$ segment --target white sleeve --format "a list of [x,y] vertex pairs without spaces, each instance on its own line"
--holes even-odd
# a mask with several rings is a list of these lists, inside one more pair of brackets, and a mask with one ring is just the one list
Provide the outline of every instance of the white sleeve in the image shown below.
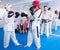
[[41,11],[40,21],[42,18],[42,13]]
[[8,16],[7,18],[8,14],[9,13],[4,13],[3,18],[3,20],[5,24],[8,23]]
[[52,11],[50,12],[49,13],[50,20],[53,20],[53,15]]

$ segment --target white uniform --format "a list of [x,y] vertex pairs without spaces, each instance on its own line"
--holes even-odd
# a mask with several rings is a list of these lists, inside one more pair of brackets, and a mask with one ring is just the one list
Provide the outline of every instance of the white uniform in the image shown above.
[[9,44],[10,39],[11,37],[12,41],[16,44],[14,45],[19,45],[19,44],[15,36],[15,31],[14,20],[14,16],[13,16],[9,18],[8,17],[8,12],[6,10],[6,13],[4,15],[4,23],[5,21],[4,30],[4,46],[7,48]]
[[[49,24],[51,23],[47,22],[49,23],[43,23],[41,29],[41,34],[45,33],[47,37],[49,37],[49,33],[50,35],[49,30]],[[42,19],[48,20],[46,19],[50,20],[49,12],[47,10],[46,13],[42,12],[43,16],[42,14]],[[44,33],[44,31],[45,31],[45,32]]]
[[48,22],[50,23],[49,26],[49,33],[52,34],[52,30],[51,32],[52,28],[52,26],[53,22],[52,24],[53,20],[53,14],[51,10],[49,12],[48,10],[49,16],[50,18],[48,19],[52,21]]
[[[34,38],[36,46],[38,49],[41,47],[40,40],[40,34],[39,36],[40,32],[40,20],[42,16],[42,14],[40,17],[38,22],[38,16],[40,15],[41,11],[41,9],[40,9],[36,12],[35,12],[34,16],[36,16],[36,17],[30,24],[30,29],[28,33],[28,35],[27,46],[30,47],[33,41]],[[38,35],[37,32],[37,26],[38,28]],[[32,23],[32,24],[31,25],[31,23]]]
[[58,15],[56,14],[54,14],[54,25],[56,31],[57,29],[58,19]]

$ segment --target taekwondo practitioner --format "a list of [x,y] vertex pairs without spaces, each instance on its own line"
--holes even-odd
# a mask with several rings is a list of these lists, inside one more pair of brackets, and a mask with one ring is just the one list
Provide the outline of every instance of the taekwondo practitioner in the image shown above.
[[41,36],[44,32],[48,38],[50,34],[49,29],[49,24],[51,23],[48,23],[52,20],[49,18],[51,18],[49,14],[48,7],[46,6],[44,6],[44,10],[42,12],[43,16],[42,14],[42,23],[41,32]]
[[14,22],[15,16],[13,11],[12,10],[13,7],[11,6],[13,5],[7,4],[5,8],[6,10],[5,14],[4,15],[4,23],[5,21],[4,28],[4,48],[7,48],[9,45],[10,39],[10,37],[16,46],[20,46],[22,44],[19,44],[16,38],[15,33],[15,29]]
[[49,33],[52,34],[52,26],[53,22],[52,24],[53,20],[53,14],[51,8],[48,8],[49,18],[50,16],[50,20],[49,24],[50,22],[49,27]]
[[42,13],[40,12],[42,12],[40,6],[40,2],[38,0],[34,0],[36,1],[33,1],[33,5],[30,9],[31,15],[32,13],[33,20],[30,20],[30,27],[28,33],[27,45],[23,46],[26,48],[26,47],[30,47],[33,41],[33,39],[34,39],[36,46],[36,50],[39,50],[41,48],[40,39],[40,21],[42,17]]
[[54,15],[54,21],[55,25],[54,23],[55,29],[56,30],[57,30],[58,18],[59,14],[58,10],[55,10]]

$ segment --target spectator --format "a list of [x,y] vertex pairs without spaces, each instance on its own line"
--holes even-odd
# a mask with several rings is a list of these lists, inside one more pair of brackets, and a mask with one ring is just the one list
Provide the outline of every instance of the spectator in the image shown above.
[[20,22],[20,33],[24,33],[24,24],[22,19]]
[[29,24],[30,20],[29,17],[26,17],[25,26],[25,31],[28,32],[29,28]]
[[59,13],[58,10],[55,10],[54,15],[54,22],[55,30],[57,30],[57,25]]

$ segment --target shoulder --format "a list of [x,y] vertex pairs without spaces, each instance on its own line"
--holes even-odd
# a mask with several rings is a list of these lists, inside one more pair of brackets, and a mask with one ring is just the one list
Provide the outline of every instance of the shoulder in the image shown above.
[[40,9],[36,12],[41,12],[42,14],[42,9]]

